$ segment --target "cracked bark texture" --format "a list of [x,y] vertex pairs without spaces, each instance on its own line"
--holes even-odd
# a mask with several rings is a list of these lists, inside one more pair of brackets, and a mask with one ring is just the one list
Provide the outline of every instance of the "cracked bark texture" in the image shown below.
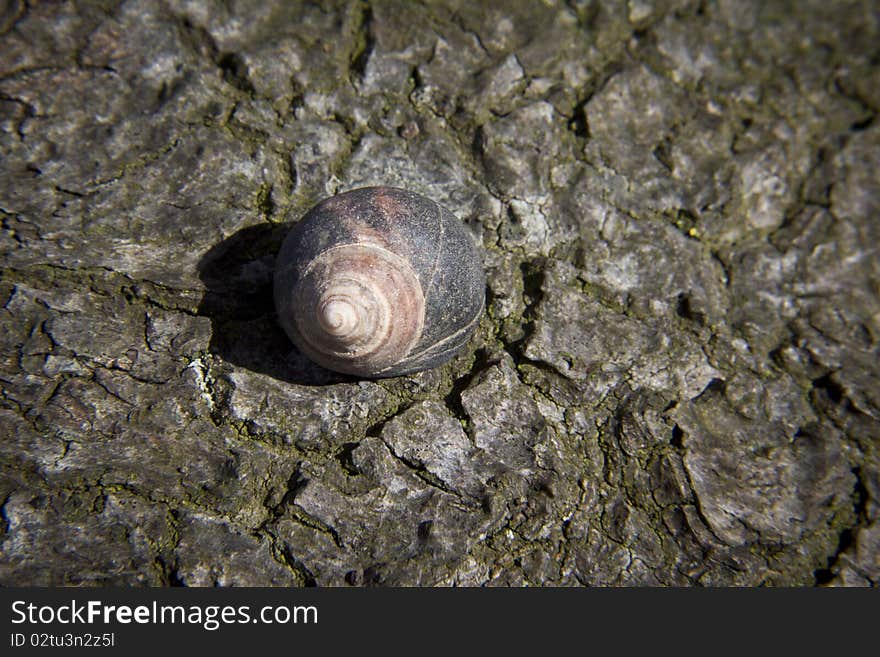
[[[880,220],[880,8],[873,2],[455,2],[4,2],[0,3],[0,216],[2,220],[0,462],[0,583],[13,584],[230,585],[743,585],[876,584],[880,579],[880,358]],[[370,184],[405,186],[454,210],[482,241],[488,280],[486,316],[469,348],[445,367],[396,380],[360,381],[318,370],[295,352],[277,325],[271,301],[273,258],[290,223],[326,195]]]

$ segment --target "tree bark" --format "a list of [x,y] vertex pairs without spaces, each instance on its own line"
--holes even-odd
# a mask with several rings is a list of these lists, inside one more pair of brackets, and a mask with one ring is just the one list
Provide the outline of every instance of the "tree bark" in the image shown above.
[[[0,505],[0,584],[164,585],[872,585],[880,581],[880,358],[880,125],[880,13],[875,2],[664,2],[174,2],[34,3],[0,2],[0,303]],[[289,226],[320,199],[374,183],[406,187],[454,211],[480,240],[488,279],[486,316],[467,350],[440,368],[391,380],[360,380],[319,370],[297,352],[276,323],[271,284],[275,255]]]

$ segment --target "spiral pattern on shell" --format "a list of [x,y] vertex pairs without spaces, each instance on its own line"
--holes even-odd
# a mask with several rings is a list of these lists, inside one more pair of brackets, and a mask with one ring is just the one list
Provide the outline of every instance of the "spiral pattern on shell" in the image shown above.
[[[294,296],[296,305],[304,310],[295,317],[296,327],[308,356],[318,362],[326,358],[348,361],[352,367],[359,369],[368,363],[370,368],[383,369],[397,362],[401,353],[409,353],[421,336],[425,301],[416,274],[405,260],[391,252],[375,245],[349,244],[331,248],[320,255],[308,266]],[[417,321],[395,321],[391,312],[403,313]]]
[[317,205],[292,229],[279,252],[275,277],[275,299],[280,322],[294,343],[313,361],[331,370],[363,376],[392,376],[430,368],[450,358],[473,334],[483,310],[484,277],[473,242],[463,225],[449,212],[425,198],[400,189],[379,187],[360,189],[333,197]]

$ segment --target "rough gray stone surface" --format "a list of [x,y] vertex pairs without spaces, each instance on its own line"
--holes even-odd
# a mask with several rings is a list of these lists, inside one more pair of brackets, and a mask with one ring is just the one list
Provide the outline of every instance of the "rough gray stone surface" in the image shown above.
[[[0,344],[0,583],[163,585],[744,585],[877,584],[880,580],[880,127],[880,9],[875,2],[618,1],[470,2],[36,2],[0,1]],[[440,369],[376,382],[337,376],[309,365],[289,344],[272,313],[273,258],[290,223],[328,194],[374,183],[407,187],[455,211],[482,241],[488,279],[487,312],[477,336],[461,355]]]

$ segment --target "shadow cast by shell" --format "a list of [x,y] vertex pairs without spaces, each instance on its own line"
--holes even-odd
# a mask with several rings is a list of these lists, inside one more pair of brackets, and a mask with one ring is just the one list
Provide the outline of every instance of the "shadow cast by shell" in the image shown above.
[[298,351],[278,323],[273,298],[273,276],[276,253],[292,224],[277,225],[262,224],[242,229],[213,247],[204,255],[199,264],[199,275],[206,289],[198,313],[211,319],[212,335],[209,347],[211,353],[233,365],[286,382],[303,385],[327,385],[358,380],[356,378],[329,371],[314,364]]

